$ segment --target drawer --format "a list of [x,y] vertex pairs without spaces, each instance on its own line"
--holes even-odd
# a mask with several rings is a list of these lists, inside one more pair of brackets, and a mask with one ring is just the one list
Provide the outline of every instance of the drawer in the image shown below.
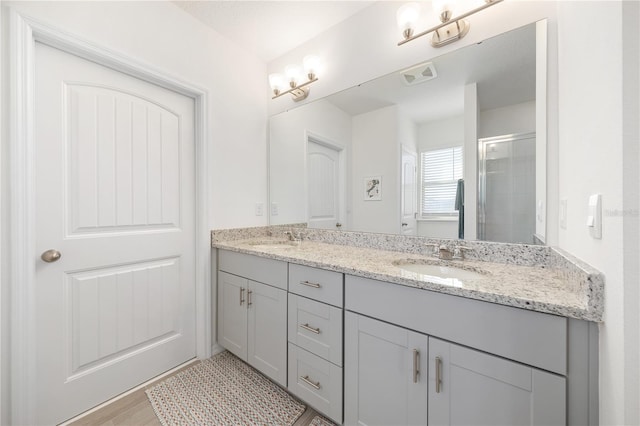
[[289,293],[288,300],[288,341],[300,347],[337,365],[342,367],[342,335],[343,311],[339,308]]
[[343,277],[342,273],[294,264],[289,264],[289,291],[296,294],[336,306],[343,307]]
[[345,279],[345,301],[347,310],[365,315],[436,337],[563,375],[567,375],[567,319],[563,317],[450,295],[379,281],[347,275]]
[[218,250],[218,269],[222,271],[280,288],[287,291],[287,263],[282,261],[275,260],[247,254],[224,250]]
[[342,424],[343,416],[343,369],[307,351],[289,343],[288,348],[288,390],[318,411],[338,424]]

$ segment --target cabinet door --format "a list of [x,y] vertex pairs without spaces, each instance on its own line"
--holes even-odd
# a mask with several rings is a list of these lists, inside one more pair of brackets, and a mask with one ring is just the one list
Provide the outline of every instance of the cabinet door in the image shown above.
[[428,338],[423,335],[395,326],[352,313],[345,312],[345,425],[411,425],[427,423],[427,348]]
[[286,387],[287,383],[287,292],[283,290],[249,280],[247,297],[248,317],[248,363],[275,381]]
[[247,289],[247,280],[243,278],[220,271],[218,275],[218,321],[219,319],[218,332],[219,336],[218,341],[222,346],[243,360],[247,361],[247,309],[246,305]]
[[[501,358],[429,337],[429,425],[566,425],[565,378]],[[436,379],[440,379],[440,384],[436,388]]]

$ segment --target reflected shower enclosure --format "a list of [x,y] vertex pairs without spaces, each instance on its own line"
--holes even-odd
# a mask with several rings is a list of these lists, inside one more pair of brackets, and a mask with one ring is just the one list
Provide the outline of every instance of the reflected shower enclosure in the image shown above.
[[528,133],[479,139],[479,161],[478,240],[533,244],[535,231],[535,162],[536,156],[535,133]]

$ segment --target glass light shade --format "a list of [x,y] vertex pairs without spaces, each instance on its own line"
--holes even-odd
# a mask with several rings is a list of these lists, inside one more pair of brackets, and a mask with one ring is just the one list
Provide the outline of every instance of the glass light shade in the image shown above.
[[306,55],[303,60],[303,66],[307,75],[311,74],[317,76],[320,66],[320,60],[318,56],[312,55]]
[[419,18],[420,8],[419,4],[415,2],[411,2],[403,5],[398,10],[396,15],[398,27],[403,31],[409,29],[413,29]]
[[274,73],[269,75],[269,84],[272,90],[275,91],[281,91],[285,86],[286,85],[284,76],[278,73]]
[[439,16],[444,12],[450,12],[451,14],[455,14],[457,10],[457,5],[455,0],[432,0],[432,5],[435,13]]
[[302,68],[298,65],[288,65],[285,69],[285,74],[289,83],[293,87],[300,83],[302,79]]

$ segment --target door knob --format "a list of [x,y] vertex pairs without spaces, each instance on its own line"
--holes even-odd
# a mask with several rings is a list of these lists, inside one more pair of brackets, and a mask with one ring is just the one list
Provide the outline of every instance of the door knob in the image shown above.
[[42,253],[41,258],[44,262],[50,263],[55,262],[61,258],[61,253],[53,248]]

